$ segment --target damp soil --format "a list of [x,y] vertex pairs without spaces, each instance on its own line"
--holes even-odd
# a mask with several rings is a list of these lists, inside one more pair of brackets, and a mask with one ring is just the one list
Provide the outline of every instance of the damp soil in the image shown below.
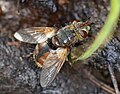
[[0,0],[0,94],[110,94],[91,81],[84,70],[92,72],[90,73],[100,81],[112,87],[113,87],[106,62],[110,62],[115,73],[115,76],[120,86],[120,31],[120,27],[119,23],[111,41],[100,49],[92,56],[89,59],[75,62],[75,64],[71,65],[66,61],[63,66],[53,82],[48,87],[42,88],[39,81],[40,77],[41,70],[35,63],[33,58],[31,54],[35,49],[35,45],[20,42],[13,37],[13,34],[19,30],[24,28],[36,26],[53,26],[57,28],[61,28],[67,24],[75,20],[85,21],[89,20],[93,23],[90,25],[91,29],[90,31],[91,37],[89,38],[78,47],[73,48],[74,55],[79,56],[83,50],[84,50],[82,46],[89,47],[89,46],[95,38],[97,33],[103,25],[108,14],[110,10],[109,0],[71,0]]

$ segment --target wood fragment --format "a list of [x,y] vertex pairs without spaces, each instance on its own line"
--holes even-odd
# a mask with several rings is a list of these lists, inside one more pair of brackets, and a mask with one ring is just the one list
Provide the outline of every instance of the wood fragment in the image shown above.
[[113,83],[113,84],[116,94],[120,94],[120,92],[118,86],[117,81],[115,77],[114,72],[112,66],[110,62],[107,62],[108,66],[109,74],[110,72],[111,79]]
[[20,43],[19,42],[15,42],[14,41],[10,42],[7,42],[7,45],[12,46],[16,46],[18,49],[20,47]]
[[89,80],[91,81],[99,87],[106,91],[107,92],[111,94],[116,94],[114,89],[111,87],[102,82],[98,80],[92,75],[90,71],[84,70],[84,71],[87,75]]

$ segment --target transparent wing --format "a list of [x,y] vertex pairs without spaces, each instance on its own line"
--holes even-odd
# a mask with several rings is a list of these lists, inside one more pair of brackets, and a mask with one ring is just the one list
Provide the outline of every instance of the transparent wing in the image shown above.
[[41,43],[47,40],[47,39],[52,37],[53,36],[54,36],[56,29],[52,27],[30,27],[32,28],[28,28],[20,30],[14,34],[14,37],[19,40],[24,42],[36,44],[37,43]]
[[43,68],[41,72],[40,81],[42,87],[46,87],[47,86],[52,82],[56,75],[60,70],[62,66],[65,61],[67,54],[68,56],[68,52],[67,48],[59,48],[56,50],[51,50],[49,55],[43,64]]

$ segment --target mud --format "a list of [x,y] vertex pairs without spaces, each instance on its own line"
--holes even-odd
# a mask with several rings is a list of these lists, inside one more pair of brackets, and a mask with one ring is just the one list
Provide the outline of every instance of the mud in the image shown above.
[[[118,82],[119,82],[120,76],[120,38],[119,40],[120,34],[120,27],[119,23],[112,40],[106,46],[101,49],[97,51],[95,56],[91,56],[88,60],[79,61],[71,66],[66,62],[57,76],[50,86],[43,88],[40,85],[39,79],[41,70],[35,63],[32,56],[29,54],[33,52],[35,45],[20,42],[13,37],[13,34],[20,29],[28,27],[37,26],[54,26],[58,28],[64,26],[74,20],[80,20],[84,21],[89,20],[93,22],[91,25],[91,33],[94,38],[96,34],[103,25],[110,9],[109,0],[102,0],[98,1],[94,0],[45,0],[19,0],[19,2],[12,0],[1,0],[0,3],[0,94],[56,94],[109,94],[89,80],[89,77],[86,76],[83,70],[91,68],[94,76],[101,81],[108,84],[112,86],[112,84],[108,70],[106,62],[110,62],[113,66],[116,76]],[[79,47],[74,50],[78,52]],[[9,42],[13,43],[10,46]]]

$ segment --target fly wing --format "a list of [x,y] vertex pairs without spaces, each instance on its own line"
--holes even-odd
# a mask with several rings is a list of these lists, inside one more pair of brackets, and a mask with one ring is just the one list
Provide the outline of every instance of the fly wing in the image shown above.
[[36,44],[37,43],[41,43],[45,41],[49,38],[53,37],[55,35],[56,29],[52,27],[30,27],[32,28],[28,28],[20,30],[14,34],[14,37],[19,40],[24,42]]
[[68,54],[68,49],[66,48],[59,48],[56,50],[51,50],[49,55],[43,64],[43,67],[41,72],[40,81],[42,87],[45,87],[49,85],[54,79],[56,75],[60,70],[62,66],[65,61],[66,58]]

